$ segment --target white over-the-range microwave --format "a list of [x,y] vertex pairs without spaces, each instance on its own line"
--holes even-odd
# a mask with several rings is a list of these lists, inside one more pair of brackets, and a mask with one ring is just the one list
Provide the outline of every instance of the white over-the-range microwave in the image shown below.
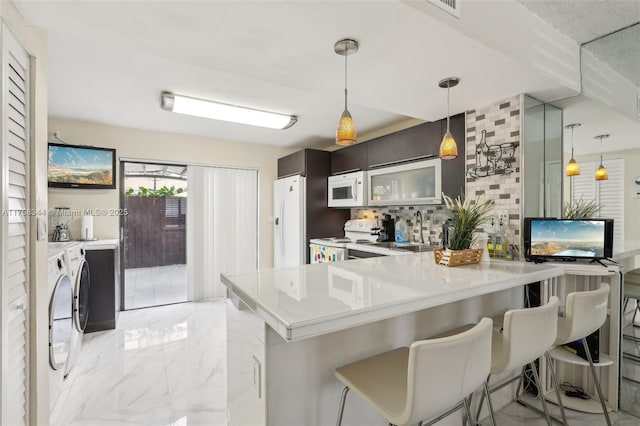
[[328,177],[328,207],[361,207],[367,205],[367,175],[365,171],[359,171],[332,176]]

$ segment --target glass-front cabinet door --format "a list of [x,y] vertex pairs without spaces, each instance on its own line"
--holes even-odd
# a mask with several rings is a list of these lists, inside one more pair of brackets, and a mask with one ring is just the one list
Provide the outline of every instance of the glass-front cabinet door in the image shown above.
[[368,172],[369,179],[368,192],[368,205],[393,205],[440,204],[442,195],[441,184],[441,159],[431,159],[429,160],[372,170]]

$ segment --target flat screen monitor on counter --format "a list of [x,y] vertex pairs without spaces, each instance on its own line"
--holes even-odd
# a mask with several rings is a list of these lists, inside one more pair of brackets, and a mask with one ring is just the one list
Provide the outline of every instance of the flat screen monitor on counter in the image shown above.
[[49,143],[48,148],[48,186],[58,188],[108,189],[116,189],[116,160],[115,149],[101,148],[96,147]]
[[612,257],[613,239],[613,219],[562,219],[540,218],[525,218],[524,227],[524,239],[525,257],[529,260],[568,260],[577,259],[598,260]]

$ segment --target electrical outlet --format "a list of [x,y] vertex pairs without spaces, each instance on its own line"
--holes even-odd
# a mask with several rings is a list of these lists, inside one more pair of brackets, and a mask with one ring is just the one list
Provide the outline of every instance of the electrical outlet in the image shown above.
[[502,219],[502,223],[505,224],[508,222],[508,211],[506,210],[497,210],[497,214],[498,224]]
[[252,358],[252,387],[255,392],[260,399],[261,397],[261,364],[257,358],[254,355]]

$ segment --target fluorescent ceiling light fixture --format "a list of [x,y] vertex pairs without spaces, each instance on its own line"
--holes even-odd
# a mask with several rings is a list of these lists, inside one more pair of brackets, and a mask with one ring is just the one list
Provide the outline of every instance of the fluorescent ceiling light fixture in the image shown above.
[[298,121],[296,116],[277,113],[222,103],[179,95],[163,91],[161,99],[161,107],[165,110],[172,112],[206,118],[275,129],[286,129],[294,125]]

